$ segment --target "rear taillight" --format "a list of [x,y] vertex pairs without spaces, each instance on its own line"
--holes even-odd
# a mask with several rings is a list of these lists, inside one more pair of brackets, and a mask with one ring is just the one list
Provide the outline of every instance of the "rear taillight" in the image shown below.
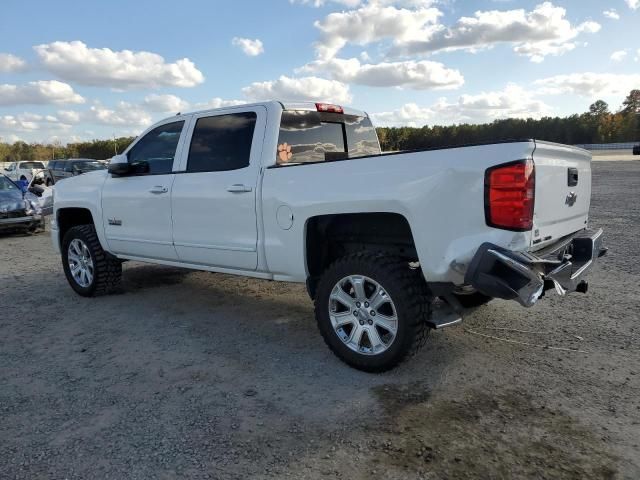
[[527,231],[532,229],[535,197],[535,172],[533,160],[529,159],[496,166],[488,169],[485,174],[485,217],[487,225],[492,227],[516,231]]
[[325,103],[316,103],[316,107],[318,112],[326,112],[342,114],[344,113],[344,111],[342,107],[338,105],[329,104]]

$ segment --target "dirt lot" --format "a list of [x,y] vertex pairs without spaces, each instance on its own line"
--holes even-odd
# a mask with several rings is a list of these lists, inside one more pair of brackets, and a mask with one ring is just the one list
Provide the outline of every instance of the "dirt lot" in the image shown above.
[[[123,294],[93,299],[78,298],[66,284],[58,258],[52,254],[48,235],[0,237],[0,478],[289,478],[482,479],[534,478],[539,479],[640,478],[640,252],[640,162],[604,162],[595,164],[592,224],[604,227],[610,253],[591,276],[588,295],[550,296],[528,311],[508,302],[495,301],[471,314],[462,326],[432,334],[422,353],[392,372],[375,376],[350,369],[331,355],[315,328],[311,304],[301,287],[131,263],[125,265]],[[495,340],[479,334],[545,346],[579,350],[559,350]]]

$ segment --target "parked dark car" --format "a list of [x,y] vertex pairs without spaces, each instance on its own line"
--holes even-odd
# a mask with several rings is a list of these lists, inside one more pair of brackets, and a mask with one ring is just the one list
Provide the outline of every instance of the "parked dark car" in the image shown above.
[[14,182],[5,175],[0,174],[0,231],[16,229],[34,231],[43,225],[43,219],[42,212],[36,197],[32,194],[24,191]]
[[48,167],[53,173],[54,178],[57,181],[70,177],[96,170],[107,169],[107,163],[92,159],[65,159],[63,160],[56,160],[50,161]]
[[640,155],[640,143],[639,145],[635,145],[633,148],[633,155]]

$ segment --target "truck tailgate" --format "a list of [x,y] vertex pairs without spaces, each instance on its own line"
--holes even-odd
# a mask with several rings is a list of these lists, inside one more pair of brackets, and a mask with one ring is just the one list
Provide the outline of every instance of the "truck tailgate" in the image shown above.
[[556,241],[560,238],[585,228],[587,226],[591,192],[591,155],[588,151],[574,147],[546,142],[536,141],[536,147],[533,153],[535,168],[535,203],[532,235],[530,239],[535,250]]

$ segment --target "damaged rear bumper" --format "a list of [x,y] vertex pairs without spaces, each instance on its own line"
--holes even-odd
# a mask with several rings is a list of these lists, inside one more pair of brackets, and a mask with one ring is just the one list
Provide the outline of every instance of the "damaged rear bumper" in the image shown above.
[[588,287],[584,277],[598,258],[606,254],[607,250],[603,245],[603,229],[593,230],[586,229],[563,239],[552,246],[536,252],[516,252],[488,243],[481,245],[472,260],[465,276],[465,282],[484,294],[492,297],[518,301],[522,306],[531,307],[549,289],[554,287],[559,294],[577,291],[585,293]]

